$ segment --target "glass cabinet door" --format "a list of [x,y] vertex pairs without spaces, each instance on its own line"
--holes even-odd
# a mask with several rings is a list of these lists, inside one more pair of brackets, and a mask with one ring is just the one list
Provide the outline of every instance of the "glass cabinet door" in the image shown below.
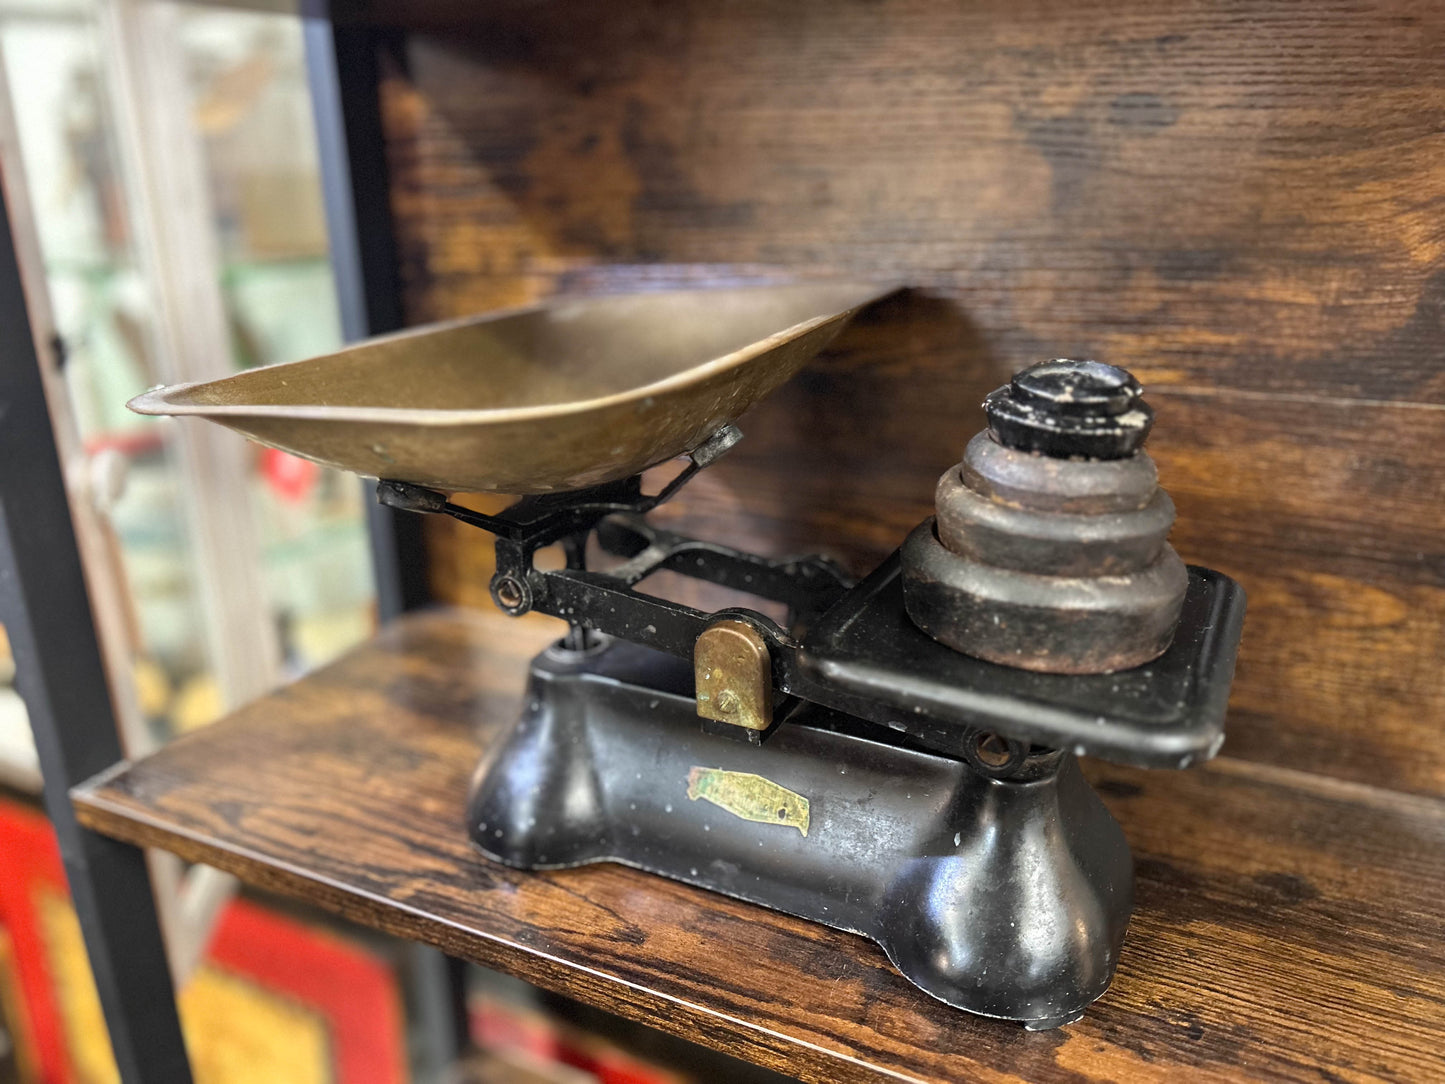
[[159,2],[0,2],[0,51],[16,144],[5,167],[22,171],[53,324],[53,351],[77,445],[66,472],[82,484],[102,538],[87,550],[88,576],[113,581],[103,625],[123,641],[128,674],[113,677],[156,741],[203,723],[281,680],[327,660],[371,631],[375,593],[357,480],[199,425],[131,415],[124,401],[153,384],[223,376],[237,369],[310,356],[340,345],[300,31],[295,17]]
[[[375,595],[360,483],[356,479],[250,443],[217,427],[132,415],[125,401],[155,384],[220,377],[250,366],[303,358],[341,345],[298,18],[160,0],[0,0],[0,166],[83,564],[124,748],[136,757],[336,655],[375,628]],[[152,880],[185,1018],[212,983],[187,983],[233,890],[230,877],[152,853]],[[73,1061],[91,1066],[97,1081],[114,1073],[69,905],[61,900],[59,938],[75,966],[53,985]],[[6,648],[0,636],[0,789],[39,790],[34,753]]]

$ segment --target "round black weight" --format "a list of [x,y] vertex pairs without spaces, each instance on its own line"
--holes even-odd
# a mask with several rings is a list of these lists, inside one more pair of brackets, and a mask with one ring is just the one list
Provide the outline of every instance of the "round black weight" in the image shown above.
[[1000,664],[1047,673],[1106,673],[1133,668],[1155,659],[1170,645],[1179,618],[1189,577],[1185,565],[1167,544],[1153,563],[1137,573],[1111,577],[1059,577],[997,568],[962,557],[944,547],[935,536],[933,520],[927,520],[913,531],[901,549],[905,607],[913,623],[935,639],[963,653]]
[[1090,360],[1052,359],[1021,371],[1006,385],[989,394],[983,403],[994,439],[1006,447],[1062,458],[1115,459],[1131,456],[1143,443],[1153,423],[1153,410],[1140,398],[1142,390],[1137,380],[1124,369]]
[[935,491],[937,535],[947,549],[964,557],[998,567],[1056,576],[1119,576],[1139,571],[1155,561],[1175,520],[1174,504],[1167,494],[1156,486],[1148,501],[1138,509],[1087,514],[1035,510],[985,497],[966,486],[957,467],[942,474]]
[[1152,500],[1158,487],[1158,473],[1152,458],[1141,452],[1123,459],[1105,460],[1059,459],[1002,446],[986,430],[977,434],[967,445],[959,470],[963,483],[978,494],[998,502],[1040,512],[1093,513],[1124,512],[1143,508]]

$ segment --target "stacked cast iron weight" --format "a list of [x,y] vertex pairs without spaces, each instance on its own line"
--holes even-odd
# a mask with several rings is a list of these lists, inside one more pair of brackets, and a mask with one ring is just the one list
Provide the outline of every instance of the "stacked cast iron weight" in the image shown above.
[[1187,586],[1187,569],[1166,539],[1174,519],[1174,504],[1158,484],[1156,466],[1141,447],[1153,421],[1153,410],[1142,400],[1140,383],[1124,369],[1093,361],[1056,359],[1027,368],[984,400],[989,427],[969,442],[962,461],[944,473],[936,487],[936,515],[913,532],[902,551],[906,608],[913,622],[935,639],[963,653],[997,663],[1042,672],[1077,674],[1114,672],[1139,666],[1161,655],[1172,640]]

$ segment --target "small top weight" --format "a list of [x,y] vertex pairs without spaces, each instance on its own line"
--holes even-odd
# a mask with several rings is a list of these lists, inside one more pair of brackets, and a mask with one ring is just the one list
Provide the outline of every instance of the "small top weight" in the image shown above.
[[1131,456],[1143,443],[1153,425],[1154,411],[1141,399],[1142,389],[1138,381],[1125,369],[1091,360],[1053,359],[1033,366],[1015,375],[1010,383],[989,394],[983,403],[994,439],[1006,447],[1059,458],[1116,459]]

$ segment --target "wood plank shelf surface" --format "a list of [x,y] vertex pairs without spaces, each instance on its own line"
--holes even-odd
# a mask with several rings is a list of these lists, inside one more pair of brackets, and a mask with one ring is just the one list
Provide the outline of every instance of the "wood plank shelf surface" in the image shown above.
[[585,1002],[809,1081],[1443,1080],[1445,1071],[1445,803],[1222,758],[1203,770],[1151,773],[1089,763],[1086,770],[1129,835],[1137,866],[1136,909],[1114,986],[1079,1023],[1044,1034],[969,1016],[930,999],[895,973],[872,942],[618,866],[529,874],[495,864],[470,849],[462,823],[464,791],[480,751],[505,733],[518,708],[526,659],[557,631],[554,623],[445,609],[407,617],[349,656],[136,763],[119,766],[73,793],[82,823],[121,840],[166,849],[401,937],[416,939]]

